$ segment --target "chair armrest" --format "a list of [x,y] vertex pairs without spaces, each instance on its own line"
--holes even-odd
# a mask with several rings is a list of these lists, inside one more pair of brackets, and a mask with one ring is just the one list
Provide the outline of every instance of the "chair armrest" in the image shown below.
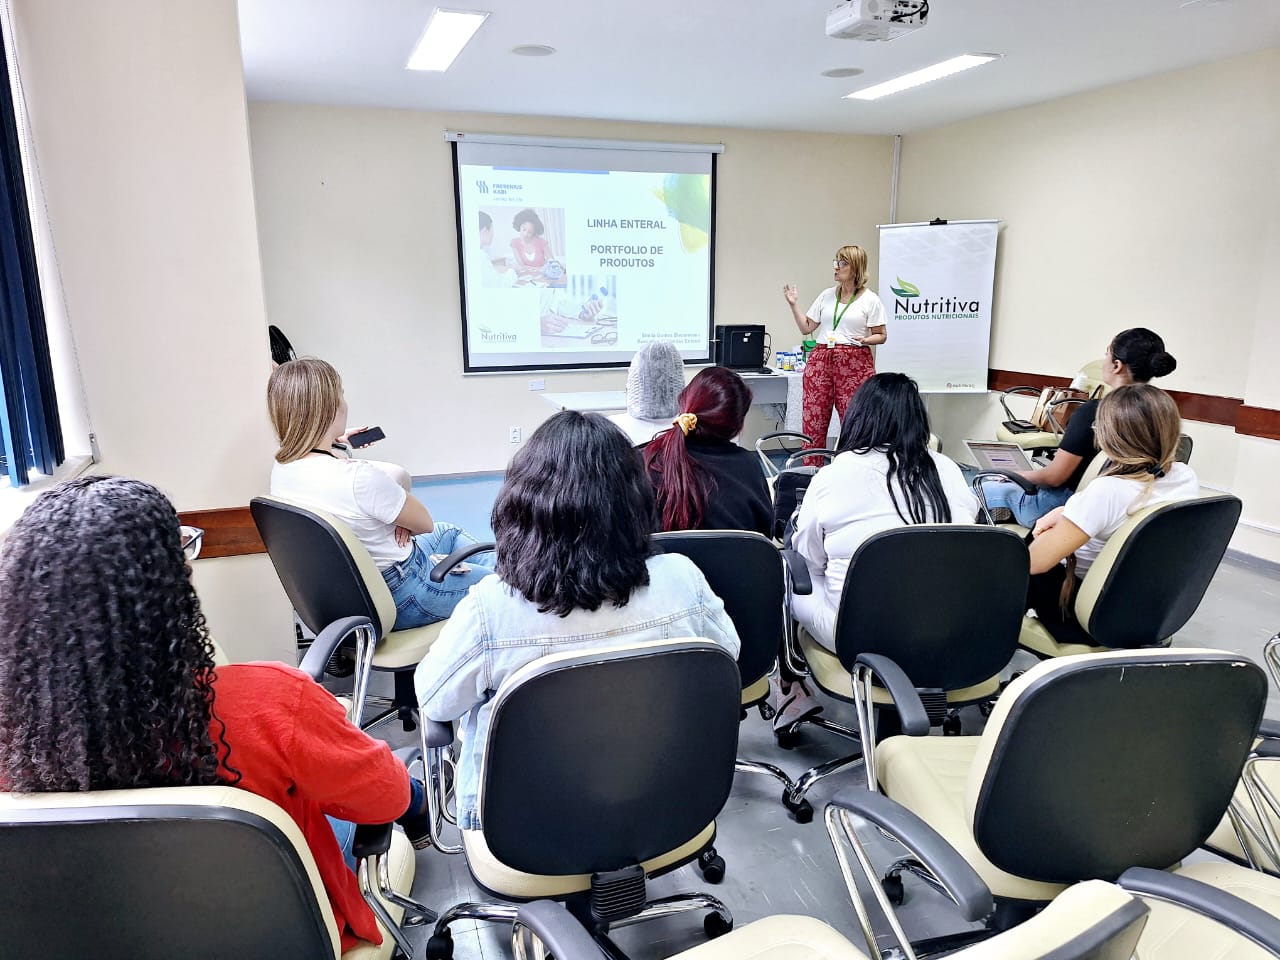
[[810,449],[804,449],[789,457],[784,463],[783,470],[793,466],[798,461],[811,456],[822,456],[829,462],[838,455],[838,451],[828,448],[814,448]]
[[453,743],[454,737],[454,732],[452,724],[444,722],[431,720],[421,716],[423,746],[430,749],[447,747]]
[[306,673],[318,682],[322,680],[325,668],[340,644],[349,636],[357,630],[364,627],[372,628],[373,624],[368,617],[354,616],[336,620],[326,626],[316,637],[299,665],[299,669]]
[[791,586],[791,594],[796,595],[812,595],[812,583],[807,564],[803,557],[794,549],[787,548],[780,551],[782,555]]
[[999,395],[999,402],[1003,409],[1006,416],[1009,420],[1017,420],[1009,409],[1006,401],[1009,396],[1018,395],[1028,395],[1038,397],[1042,389],[1029,386],[1015,386],[1004,391]]
[[805,434],[793,431],[777,431],[762,435],[755,441],[757,445],[766,441],[779,438],[790,438],[799,439],[806,443],[811,442],[811,438]]
[[832,799],[831,804],[862,818],[896,839],[909,849],[939,882],[967,920],[973,922],[982,920],[995,909],[989,888],[973,868],[945,839],[914,813],[887,797],[859,788],[844,788]]
[[[879,654],[863,654],[856,656],[855,667],[862,666],[869,670],[872,674],[888,692],[899,715],[903,734],[910,736],[928,736],[930,729],[929,717],[919,695],[904,671],[889,657]],[[874,750],[874,744],[863,744],[864,750]]]
[[491,551],[495,549],[495,543],[478,543],[465,547],[459,548],[435,565],[429,573],[429,579],[435,583],[442,583],[445,577],[454,566],[477,554]]
[[1280,740],[1280,720],[1276,720],[1264,717],[1261,721],[1258,728],[1257,735],[1264,740]]
[[1244,900],[1204,883],[1182,876],[1148,868],[1133,867],[1121,874],[1117,882],[1122,888],[1137,895],[1168,902],[1192,911],[1230,928],[1275,956],[1280,956],[1280,919]]
[[355,829],[352,846],[352,854],[358,860],[386,854],[389,850],[392,839],[393,826],[390,822],[385,824],[358,824]]
[[1252,750],[1252,756],[1268,760],[1276,759],[1280,758],[1280,740],[1264,739]]
[[521,903],[517,908],[516,922],[528,928],[547,948],[547,952],[562,960],[599,960],[603,952],[582,925],[561,904],[546,900]]

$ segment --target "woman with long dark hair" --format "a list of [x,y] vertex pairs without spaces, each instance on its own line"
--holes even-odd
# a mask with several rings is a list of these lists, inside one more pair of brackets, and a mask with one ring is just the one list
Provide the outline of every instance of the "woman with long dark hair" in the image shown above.
[[400,818],[412,836],[426,836],[425,795],[388,748],[349,723],[335,698],[303,673],[279,663],[252,663],[215,667],[212,642],[190,576],[176,512],[161,492],[138,480],[98,476],[77,479],[40,495],[13,526],[0,552],[0,788],[21,793],[68,792],[167,786],[233,784],[282,806],[302,830],[326,889],[345,951],[360,939],[381,943],[381,934],[334,832],[356,823],[383,823]]
[[[1051,461],[1043,467],[1019,473],[1038,487],[1035,493],[1027,494],[1016,484],[999,481],[983,481],[983,493],[989,508],[995,510],[1008,509],[1018,523],[1029,527],[1048,512],[1063,505],[1076,489],[1099,448],[1095,442],[1094,425],[1100,401],[1095,399],[1082,404],[1073,412]],[[1116,334],[1106,349],[1102,374],[1103,383],[1112,390],[1128,384],[1149,382],[1152,378],[1170,375],[1177,367],[1176,359],[1166,351],[1163,339],[1148,328],[1131,328]]]
[[671,428],[659,434],[643,448],[644,460],[655,490],[660,530],[711,529],[742,529],[769,535],[772,524],[772,512],[767,485],[756,457],[732,441],[740,433],[752,400],[749,388],[739,375],[726,367],[708,367],[697,374],[678,396],[679,411]]
[[482,580],[458,606],[414,675],[422,715],[446,723],[462,718],[462,754],[456,785],[458,824],[462,829],[479,829],[478,781],[494,691],[521,666],[551,653],[623,645],[672,637],[701,637],[718,643],[737,656],[740,642],[733,625],[697,567],[683,555],[653,555],[650,538],[655,518],[654,496],[639,453],[622,432],[599,415],[562,410],[539,427],[512,461],[491,516],[497,544],[497,576]]
[[812,595],[795,597],[793,609],[798,620],[818,642],[834,650],[833,631],[849,562],[863,541],[877,533],[903,525],[952,522],[971,523],[976,518],[977,504],[956,463],[928,448],[929,426],[927,413],[915,382],[902,373],[881,373],[870,378],[856,393],[844,417],[835,459],[816,474],[798,510],[792,546],[804,556],[813,581]]

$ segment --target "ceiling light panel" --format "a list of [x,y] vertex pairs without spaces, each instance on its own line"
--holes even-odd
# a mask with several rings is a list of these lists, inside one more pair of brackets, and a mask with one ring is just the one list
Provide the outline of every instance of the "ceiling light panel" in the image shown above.
[[846,95],[844,99],[874,100],[920,86],[999,59],[1001,54],[965,54],[918,70]]
[[489,12],[453,10],[437,8],[431,14],[422,36],[408,62],[406,70],[441,72],[447,70],[462,50],[489,16]]

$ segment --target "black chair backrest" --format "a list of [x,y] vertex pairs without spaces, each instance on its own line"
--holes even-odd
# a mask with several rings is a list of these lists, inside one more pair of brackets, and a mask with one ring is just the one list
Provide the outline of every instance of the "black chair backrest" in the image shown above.
[[1193,437],[1185,434],[1181,434],[1177,447],[1175,457],[1176,461],[1189,464],[1194,445]]
[[683,554],[700,569],[712,590],[724,602],[727,614],[734,624],[741,642],[738,663],[742,687],[746,688],[768,674],[776,660],[785,625],[785,570],[781,554],[773,542],[757,533],[742,531],[678,531],[656,534],[653,539],[665,552]]
[[820,468],[816,466],[801,465],[784,469],[774,478],[773,491],[773,523],[772,534],[775,539],[782,540],[786,527],[805,491]]
[[1006,665],[1016,648],[1026,604],[1029,564],[1028,548],[1016,534],[998,527],[943,524],[907,526],[876,534],[863,543],[852,558],[845,581],[835,629],[836,652],[843,666],[850,669],[861,652],[887,655],[899,665],[917,688],[961,689],[990,679]]
[[1114,648],[1130,648],[1160,644],[1184,626],[1197,609],[1220,564],[1241,513],[1242,503],[1237,497],[1227,495],[1184,501],[1169,505],[1143,519],[1125,541],[1115,559],[1106,582],[1093,605],[1086,628],[1096,644]]
[[141,957],[167,957],[203,960],[333,957],[335,948],[321,910],[330,911],[329,903],[318,903],[312,883],[292,843],[272,823],[248,811],[206,806],[109,806],[4,811],[0,815],[0,919],[5,939],[4,956],[39,957],[43,960],[137,960]]
[[1063,658],[1037,666],[1004,692],[979,750],[979,762],[989,746],[984,777],[973,801],[974,837],[986,857],[1002,870],[1038,881],[1066,884],[1085,879],[1113,879],[1132,865],[1166,870],[1201,845],[1220,823],[1238,783],[1265,704],[1268,683],[1261,669],[1239,655],[1213,650],[1118,651]]
[[252,516],[285,591],[298,616],[310,630],[317,633],[330,623],[345,617],[366,616],[372,621],[376,636],[380,639],[382,634],[381,617],[348,545],[331,526],[311,511],[295,505],[261,497],[252,499],[250,506]]
[[741,695],[736,663],[728,652],[711,642],[690,640],[569,654],[539,660],[505,682],[495,698],[482,769],[479,801],[486,843],[496,858],[513,869],[540,874],[587,874],[624,868],[670,851],[691,840],[718,815],[728,797],[734,773]]

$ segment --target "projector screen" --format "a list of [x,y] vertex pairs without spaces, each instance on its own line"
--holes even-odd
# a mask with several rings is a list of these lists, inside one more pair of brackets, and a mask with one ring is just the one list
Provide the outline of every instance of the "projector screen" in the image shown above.
[[721,146],[547,139],[447,133],[453,145],[465,373],[625,366],[639,347],[655,339],[675,342],[687,362],[710,361],[713,299],[715,157]]

